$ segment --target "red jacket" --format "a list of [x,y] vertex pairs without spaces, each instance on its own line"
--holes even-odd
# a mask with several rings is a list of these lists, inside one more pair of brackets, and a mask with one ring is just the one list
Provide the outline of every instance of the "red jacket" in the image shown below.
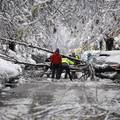
[[54,54],[50,57],[51,63],[56,64],[61,64],[62,62],[62,57],[59,53],[55,52],[56,53],[52,53]]

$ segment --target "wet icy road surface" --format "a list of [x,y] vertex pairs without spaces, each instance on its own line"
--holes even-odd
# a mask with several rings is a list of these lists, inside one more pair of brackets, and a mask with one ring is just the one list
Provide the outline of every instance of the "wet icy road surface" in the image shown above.
[[68,80],[61,80],[53,82],[50,81],[46,79],[41,81],[37,80],[35,81],[31,80],[27,82],[21,84],[17,87],[13,89],[11,89],[7,88],[2,91],[0,95],[1,99],[0,100],[0,120],[14,120],[12,119],[19,120],[120,120],[120,115],[119,117],[120,111],[120,85],[117,85],[111,81],[107,80],[102,80],[97,82],[93,81],[80,82],[77,81],[71,82]]

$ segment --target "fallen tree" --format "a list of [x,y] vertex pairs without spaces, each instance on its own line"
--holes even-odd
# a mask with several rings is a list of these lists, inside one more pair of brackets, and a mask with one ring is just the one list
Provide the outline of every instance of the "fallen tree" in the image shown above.
[[95,75],[100,78],[105,78],[109,79],[114,80],[119,78],[120,68],[118,66],[106,65],[97,65],[95,63],[93,67],[95,71]]
[[[82,60],[78,59],[77,59],[74,57],[67,56],[63,54],[61,54],[62,56],[67,58],[71,60],[76,62],[77,65],[75,66],[70,67],[71,71],[76,72],[81,72],[85,75],[82,76],[91,76],[89,75],[93,72],[90,66],[90,64]],[[42,63],[33,64],[33,63],[22,62],[12,58],[8,56],[1,56],[5,58],[3,59],[7,59],[17,64],[23,64],[25,65],[25,69],[31,69],[31,66],[33,70],[34,68],[37,69],[39,67],[43,67],[41,68],[45,67],[50,68],[50,64],[46,62]],[[4,40],[9,42],[13,42],[17,44],[32,48],[36,48],[36,49],[44,51],[49,53],[53,53],[54,52],[47,49],[40,47],[29,44],[24,42],[20,42],[16,40],[13,40],[5,38],[0,37],[0,40]],[[93,74],[92,75],[93,77]]]
[[22,64],[26,65],[35,66],[41,67],[48,66],[49,68],[49,65],[45,63],[34,64],[30,63],[24,62],[19,61],[9,56],[0,54],[0,57],[5,60],[13,62],[16,64]]
[[[7,38],[0,37],[0,40],[5,41],[13,42],[24,46],[32,48],[36,48],[36,49],[44,51],[49,53],[53,53],[54,52],[47,49],[36,46],[23,42],[20,42],[16,40],[7,39]],[[76,61],[80,64],[86,64],[88,63],[82,60],[78,59],[77,59],[73,57],[68,56],[61,54],[62,56],[72,60],[75,61]]]

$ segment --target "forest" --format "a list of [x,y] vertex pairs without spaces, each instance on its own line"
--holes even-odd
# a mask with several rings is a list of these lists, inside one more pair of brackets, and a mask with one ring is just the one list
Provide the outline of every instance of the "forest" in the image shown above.
[[[0,0],[0,120],[120,120],[120,43],[120,0]],[[60,74],[60,78],[53,78],[53,64],[51,58],[57,52],[60,54],[62,62],[64,58],[67,62],[67,70],[63,68],[63,62],[60,63],[60,71],[57,71],[56,76]],[[69,78],[67,75],[68,72]]]

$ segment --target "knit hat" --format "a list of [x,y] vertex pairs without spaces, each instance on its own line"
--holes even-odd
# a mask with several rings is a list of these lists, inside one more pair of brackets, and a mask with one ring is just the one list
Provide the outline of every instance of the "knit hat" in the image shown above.
[[56,48],[55,52],[59,53],[59,48]]

